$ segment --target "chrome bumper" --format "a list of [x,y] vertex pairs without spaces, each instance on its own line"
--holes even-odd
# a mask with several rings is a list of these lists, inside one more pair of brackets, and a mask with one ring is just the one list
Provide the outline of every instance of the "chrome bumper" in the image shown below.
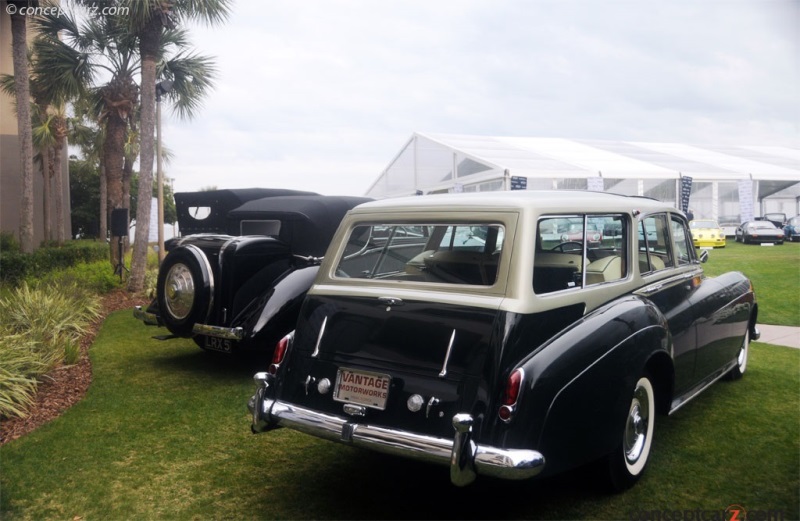
[[[203,324],[195,324],[192,329],[193,334],[196,334],[224,339],[231,340],[241,340],[244,336],[244,329],[241,327],[228,328]],[[158,315],[146,311],[140,306],[135,306],[133,313],[134,318],[141,320],[147,325],[161,326],[162,323]]]
[[266,386],[261,386],[248,405],[253,416],[253,433],[263,432],[279,427],[286,427],[329,440],[413,459],[449,466],[451,481],[454,485],[464,486],[474,481],[478,474],[505,479],[525,479],[535,476],[543,469],[545,462],[544,456],[537,451],[520,449],[502,449],[490,446],[476,444],[472,439],[473,418],[467,414],[458,414],[453,417],[454,438],[440,438],[350,421],[349,419],[318,412],[277,400],[265,398]]
[[143,321],[147,325],[153,325],[157,326],[161,325],[159,319],[158,315],[151,313],[147,312],[140,306],[135,306],[133,313],[134,318]]

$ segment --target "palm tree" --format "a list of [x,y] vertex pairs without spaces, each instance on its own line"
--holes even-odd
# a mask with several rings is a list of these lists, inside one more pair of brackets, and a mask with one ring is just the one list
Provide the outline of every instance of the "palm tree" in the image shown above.
[[99,174],[99,195],[98,236],[104,240],[107,236],[108,224],[107,188],[103,160],[103,147],[105,135],[103,129],[94,124],[98,116],[92,112],[93,105],[89,98],[81,98],[74,102],[75,117],[68,119],[69,142],[79,147],[83,160],[96,167]]
[[5,10],[10,14],[12,39],[12,50],[14,74],[16,81],[15,93],[16,97],[18,132],[20,147],[20,159],[22,170],[19,234],[21,250],[26,253],[30,253],[34,250],[33,217],[33,154],[29,83],[27,48],[27,29],[26,16],[18,14],[21,7],[27,7],[35,2],[29,1],[9,1],[8,6],[14,6],[18,8],[12,15],[10,9]]
[[[93,16],[81,23],[67,12],[57,16],[46,16],[37,22],[42,35],[41,44],[37,43],[37,61],[48,74],[48,85],[63,96],[91,98],[104,134],[102,159],[107,185],[109,209],[128,207],[124,186],[126,147],[130,150],[129,136],[138,114],[139,87],[134,79],[141,66],[138,34],[132,33],[128,24],[130,16]],[[162,63],[161,72],[174,80],[175,88],[171,97],[179,113],[190,112],[209,88],[214,71],[209,58],[188,53],[184,50],[188,43],[186,30],[166,30],[162,35],[158,56]],[[150,177],[148,181],[152,190],[152,154],[148,163],[145,157],[139,167],[145,169],[149,166]],[[148,205],[143,222],[137,229],[147,232],[150,199],[146,197]],[[118,249],[111,247],[112,262],[117,265]],[[146,98],[155,87],[143,90],[142,96]],[[111,79],[104,83],[100,80],[103,74]],[[131,0],[131,9],[140,2]],[[128,171],[132,165],[129,154]],[[140,132],[143,140],[148,134]]]
[[[130,35],[119,17],[109,16],[93,16],[81,24],[69,11],[56,14],[46,15],[36,20],[40,35],[35,44],[37,70],[52,93],[51,97],[65,99],[88,98],[94,106],[93,110],[104,131],[102,159],[106,175],[109,208],[124,208],[122,185],[124,144],[138,100],[138,87],[134,78],[139,63],[136,37]],[[118,249],[110,247],[111,262],[117,266]],[[111,77],[107,82],[102,77]]]
[[[66,144],[66,119],[64,99],[53,99],[54,92],[43,81],[36,65],[35,54],[36,45],[34,45],[33,52],[29,54],[29,87],[32,140],[33,149],[38,151],[33,160],[40,164],[40,169],[43,179],[42,201],[44,234],[44,241],[53,240],[51,231],[52,221],[50,212],[52,208],[51,189],[54,180],[56,185],[55,195],[57,240],[60,245],[65,239],[65,233],[63,209],[63,199],[62,152]],[[15,97],[17,88],[15,75],[0,75],[0,91]]]
[[[193,55],[183,57],[194,65],[181,69],[164,61],[165,36],[175,38],[182,34],[174,28],[183,20],[198,20],[211,25],[224,21],[229,13],[230,0],[126,0],[126,4],[131,8],[128,17],[131,31],[140,36],[139,46],[142,63],[141,72],[142,98],[140,175],[136,233],[128,290],[133,291],[143,290],[146,265],[153,172],[155,117],[155,88],[159,64],[164,63],[162,70],[164,76],[174,81],[173,99],[180,100],[177,105],[179,114],[190,116],[205,91],[210,86],[211,76],[210,63],[201,57]],[[195,75],[203,68],[207,69],[205,75]]]

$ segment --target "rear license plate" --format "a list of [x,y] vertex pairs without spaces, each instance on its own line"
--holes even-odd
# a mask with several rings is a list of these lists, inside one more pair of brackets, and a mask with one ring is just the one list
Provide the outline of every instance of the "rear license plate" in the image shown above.
[[215,337],[205,336],[205,340],[204,344],[206,349],[228,353],[230,353],[233,351],[234,343],[235,341],[228,339],[223,339]]
[[390,375],[340,368],[337,373],[337,379],[333,396],[334,401],[357,404],[372,408],[384,410],[386,406],[391,379]]

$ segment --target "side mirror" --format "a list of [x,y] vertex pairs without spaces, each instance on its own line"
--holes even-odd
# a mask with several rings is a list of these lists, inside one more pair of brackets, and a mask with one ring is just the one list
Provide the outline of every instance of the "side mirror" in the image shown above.
[[709,255],[708,250],[702,250],[699,256],[699,259],[701,263],[705,263],[708,261]]

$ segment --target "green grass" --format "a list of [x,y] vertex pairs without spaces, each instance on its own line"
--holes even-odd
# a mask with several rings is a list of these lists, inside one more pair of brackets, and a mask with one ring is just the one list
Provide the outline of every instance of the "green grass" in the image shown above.
[[30,519],[100,520],[173,519],[629,519],[631,513],[659,510],[722,510],[734,503],[751,510],[784,510],[786,520],[800,517],[798,502],[800,458],[800,350],[754,343],[746,376],[738,382],[720,382],[671,417],[658,417],[651,465],[641,483],[625,494],[609,496],[598,491],[588,473],[577,472],[546,481],[506,482],[482,478],[463,490],[450,485],[447,469],[355,449],[284,429],[257,436],[250,434],[245,402],[252,392],[251,376],[262,363],[209,356],[189,341],[160,342],[150,338],[157,330],[141,326],[126,310],[109,316],[91,351],[95,379],[86,398],[60,418],[25,437],[0,447],[0,517],[5,520]]
[[793,326],[800,326],[800,243],[785,243],[779,246],[744,245],[729,239],[726,248],[709,251],[709,261],[702,266],[707,275],[714,276],[730,271],[740,271],[750,278],[753,284],[759,305],[758,323]]

